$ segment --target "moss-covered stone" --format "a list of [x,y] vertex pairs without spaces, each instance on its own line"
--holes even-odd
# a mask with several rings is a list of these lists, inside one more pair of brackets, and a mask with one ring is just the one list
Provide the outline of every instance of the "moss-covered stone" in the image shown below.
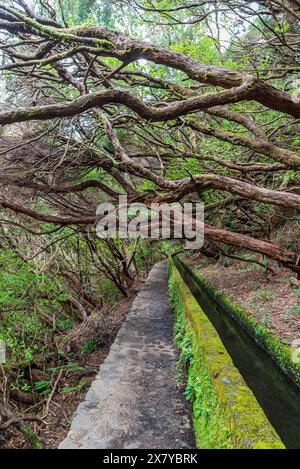
[[291,347],[281,342],[279,338],[274,335],[266,326],[262,324],[249,312],[245,309],[231,302],[231,300],[224,294],[219,291],[209,283],[197,272],[197,276],[186,264],[185,267],[196,280],[201,283],[214,299],[232,315],[255,339],[273,358],[284,372],[290,376],[294,380],[296,384],[300,385],[300,363],[293,361],[292,357],[293,351]]
[[193,406],[193,416],[197,447],[202,448],[263,448],[280,449],[285,448],[276,432],[268,420],[253,394],[234,365],[222,342],[213,326],[182,279],[171,258],[169,262],[170,294],[175,314],[175,341],[181,349],[181,356],[187,365],[187,385],[186,394]]

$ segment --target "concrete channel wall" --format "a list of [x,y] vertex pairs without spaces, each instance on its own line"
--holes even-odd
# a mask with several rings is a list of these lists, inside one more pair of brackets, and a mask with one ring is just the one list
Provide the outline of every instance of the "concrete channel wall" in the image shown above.
[[184,282],[171,257],[169,263],[169,288],[174,310],[177,330],[177,341],[182,347],[182,353],[187,355],[187,376],[189,397],[192,403],[194,414],[193,418],[197,444],[198,448],[227,448],[280,449],[285,448],[279,437],[267,418],[252,392],[236,367],[213,326]]

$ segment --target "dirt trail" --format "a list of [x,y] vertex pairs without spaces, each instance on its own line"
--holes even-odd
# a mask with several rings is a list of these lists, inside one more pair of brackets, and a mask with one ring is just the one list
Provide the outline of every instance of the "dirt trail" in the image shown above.
[[173,449],[194,447],[194,443],[189,418],[189,409],[176,382],[176,355],[172,341],[172,314],[168,301],[167,278],[167,262],[161,262],[154,267],[134,302],[128,316],[96,378],[87,394],[85,399],[79,406],[74,416],[70,431],[58,448],[101,448],[112,449],[116,448],[127,449],[134,448]]

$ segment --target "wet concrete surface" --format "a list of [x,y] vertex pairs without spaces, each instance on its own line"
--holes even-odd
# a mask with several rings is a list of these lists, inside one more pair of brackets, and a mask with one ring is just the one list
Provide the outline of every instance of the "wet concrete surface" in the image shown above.
[[190,411],[176,380],[176,365],[177,355],[173,346],[172,313],[168,300],[167,275],[167,265],[165,261],[154,266],[135,300],[124,324],[119,332],[107,358],[101,366],[100,371],[88,392],[85,399],[78,407],[73,419],[70,430],[65,440],[60,443],[59,448],[98,449],[134,449],[138,448],[151,449],[182,449],[195,447],[190,420]]

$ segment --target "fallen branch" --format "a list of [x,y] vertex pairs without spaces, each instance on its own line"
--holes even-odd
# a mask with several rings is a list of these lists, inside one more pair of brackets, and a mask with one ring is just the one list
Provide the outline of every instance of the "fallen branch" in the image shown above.
[[270,267],[268,265],[256,260],[252,259],[247,259],[239,256],[226,253],[223,251],[220,253],[226,257],[239,260],[243,262],[255,263],[271,272],[274,275],[276,275],[276,272]]
[[41,442],[33,430],[27,426],[24,422],[25,420],[36,421],[40,421],[41,419],[37,417],[28,416],[24,417],[19,417],[9,408],[7,404],[0,403],[0,412],[1,416],[7,420],[0,428],[2,430],[6,428],[10,425],[14,424],[19,431],[24,435],[34,449],[42,449],[42,444]]
[[48,415],[50,406],[50,404],[57,388],[59,382],[63,373],[64,369],[62,369],[64,368],[60,369],[58,376],[54,384],[51,392],[48,398],[46,403],[46,407],[44,415],[41,418],[41,420],[45,419]]
[[85,309],[79,301],[75,298],[71,296],[69,296],[68,299],[68,301],[76,307],[81,313],[83,321],[85,322],[88,318],[89,317]]

